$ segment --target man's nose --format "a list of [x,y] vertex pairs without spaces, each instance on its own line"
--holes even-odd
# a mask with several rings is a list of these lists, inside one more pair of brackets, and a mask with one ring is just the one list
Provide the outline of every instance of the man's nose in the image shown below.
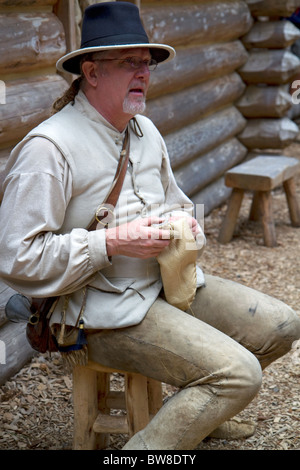
[[149,65],[145,63],[141,63],[137,71],[136,72],[136,76],[150,76],[150,74]]

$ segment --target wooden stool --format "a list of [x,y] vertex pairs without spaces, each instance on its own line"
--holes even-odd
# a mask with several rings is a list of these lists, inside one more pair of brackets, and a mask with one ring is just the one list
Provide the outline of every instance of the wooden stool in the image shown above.
[[[110,433],[119,434],[129,434],[130,437],[144,428],[162,406],[162,386],[160,382],[146,377],[142,375],[109,368],[90,361],[86,366],[75,366],[73,373],[73,395],[74,417],[74,439],[73,446],[74,450],[87,450],[102,449],[108,446]],[[113,372],[124,375],[125,387],[125,392],[110,391],[110,376]],[[109,414],[111,409],[126,409],[126,416]]]
[[227,212],[220,231],[219,238],[220,243],[228,243],[232,238],[235,226],[245,190],[249,190],[254,191],[254,195],[250,215],[250,220],[257,220],[261,218],[263,227],[264,239],[265,246],[272,247],[276,246],[276,236],[273,218],[272,207],[272,200],[271,191],[282,184],[286,195],[292,227],[300,227],[300,212],[296,197],[296,191],[294,177],[296,173],[300,168],[300,162],[298,159],[284,156],[258,156],[250,160],[245,162],[229,170],[225,176],[225,184],[233,189],[228,205]]

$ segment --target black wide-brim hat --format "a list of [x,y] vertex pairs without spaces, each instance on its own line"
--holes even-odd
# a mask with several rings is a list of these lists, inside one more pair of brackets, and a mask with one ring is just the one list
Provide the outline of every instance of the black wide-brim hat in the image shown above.
[[149,48],[151,55],[158,63],[165,62],[174,58],[176,53],[174,49],[170,46],[162,44],[150,43],[147,35],[141,21],[138,7],[132,3],[116,1],[94,4],[86,8],[83,19],[81,45],[80,49],[67,54],[57,61],[57,69],[61,72],[68,72],[74,74],[80,74],[80,61],[83,55],[88,53],[116,49]]

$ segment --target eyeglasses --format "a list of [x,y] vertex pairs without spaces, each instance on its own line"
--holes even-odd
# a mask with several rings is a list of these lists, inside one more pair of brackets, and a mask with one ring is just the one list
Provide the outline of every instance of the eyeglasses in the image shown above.
[[147,67],[149,71],[154,71],[158,65],[157,61],[153,59],[145,60],[142,59],[134,56],[135,57],[131,57],[123,59],[116,58],[112,59],[98,59],[96,60],[100,62],[109,61],[115,61],[115,60],[119,61],[122,66],[129,70],[138,70],[145,66]]

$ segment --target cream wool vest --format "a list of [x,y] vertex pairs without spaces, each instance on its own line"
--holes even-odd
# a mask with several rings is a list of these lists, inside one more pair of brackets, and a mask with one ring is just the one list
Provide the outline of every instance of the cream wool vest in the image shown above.
[[[67,161],[72,174],[73,193],[68,205],[64,222],[59,233],[67,233],[74,228],[88,227],[98,207],[105,198],[114,176],[122,146],[123,136],[102,117],[88,102],[81,91],[75,101],[74,105],[70,104],[29,133],[25,140],[36,136],[45,137],[55,144]],[[88,284],[88,292],[82,319],[86,328],[112,328],[129,326],[140,322],[158,295],[162,287],[159,266],[155,259],[145,260],[117,256],[112,259],[111,266],[95,273]],[[165,205],[170,176],[170,166],[162,137],[150,120],[142,116],[137,116],[144,137],[138,137],[130,129],[130,159],[133,170],[127,173],[116,210],[116,225],[138,217],[168,211]],[[79,290],[71,294],[66,314],[67,318],[66,323],[72,325],[76,324],[83,299],[83,291]],[[64,300],[63,296],[59,301],[52,317],[51,323],[60,323]],[[189,200],[177,187],[177,193],[174,197],[179,205],[192,205]]]

